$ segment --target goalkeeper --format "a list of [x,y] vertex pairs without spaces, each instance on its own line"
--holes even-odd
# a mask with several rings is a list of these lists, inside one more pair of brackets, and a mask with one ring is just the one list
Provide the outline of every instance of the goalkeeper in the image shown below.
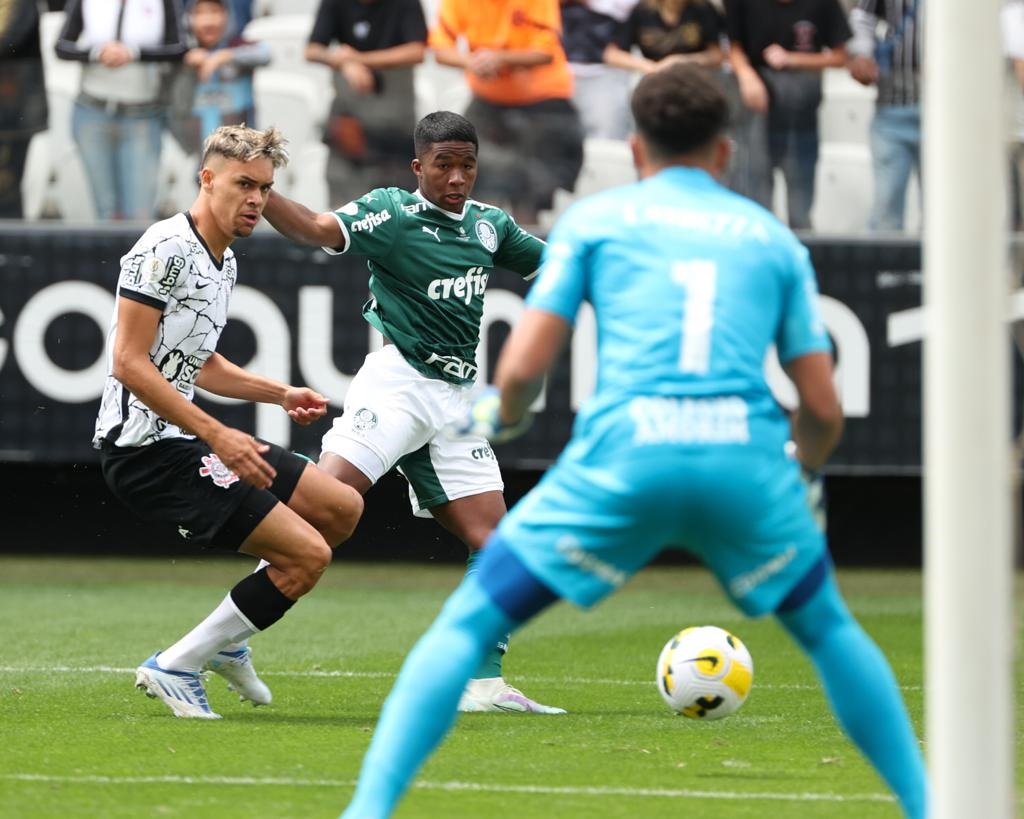
[[[631,100],[638,133],[631,145],[642,182],[592,197],[573,206],[555,228],[526,311],[502,351],[496,375],[501,401],[483,396],[469,427],[499,435],[518,425],[564,345],[581,302],[591,302],[599,329],[598,388],[576,419],[573,439],[540,484],[506,516],[484,550],[479,572],[461,585],[407,659],[382,712],[346,818],[377,819],[390,815],[415,773],[452,724],[464,681],[493,637],[518,627],[559,598],[590,607],[620,587],[663,549],[684,544],[712,570],[733,602],[749,616],[773,613],[813,662],[837,718],[913,819],[926,816],[926,781],[921,753],[891,668],[880,650],[850,614],[838,591],[821,526],[815,518],[800,467],[819,469],[838,441],[843,419],[832,381],[831,346],[818,312],[817,287],[806,249],[764,209],[717,184],[729,161],[726,100],[714,81],[693,68],[675,65],[642,78]],[[792,425],[795,458],[784,451],[792,427],[764,382],[763,361],[774,343],[801,400]]]

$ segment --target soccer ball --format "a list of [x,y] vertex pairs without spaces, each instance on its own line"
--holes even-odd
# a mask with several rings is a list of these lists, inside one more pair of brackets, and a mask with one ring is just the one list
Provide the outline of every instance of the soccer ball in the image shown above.
[[723,629],[713,626],[685,628],[666,643],[659,657],[656,672],[656,682],[661,696],[674,712],[693,719],[715,720],[730,716],[744,703],[752,686],[753,664],[750,653],[739,639]]

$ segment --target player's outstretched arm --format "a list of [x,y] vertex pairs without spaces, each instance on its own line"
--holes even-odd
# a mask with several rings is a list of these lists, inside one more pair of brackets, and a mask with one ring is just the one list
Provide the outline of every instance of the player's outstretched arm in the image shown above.
[[545,375],[561,354],[569,334],[570,325],[563,317],[541,309],[528,308],[517,323],[502,349],[496,369],[494,382],[501,392],[501,421],[508,426],[514,426],[521,421],[541,389]]
[[227,427],[180,394],[162,375],[150,358],[149,353],[156,335],[161,311],[149,305],[122,297],[118,301],[118,330],[113,352],[113,376],[148,408],[166,420],[206,441],[225,464],[241,478],[260,488],[269,487],[276,473],[261,455],[269,448],[241,431]]
[[308,425],[325,416],[328,399],[310,388],[292,386],[245,370],[218,353],[214,353],[203,366],[196,380],[198,386],[218,395],[241,400],[280,405],[297,424]]
[[343,250],[346,243],[340,224],[332,213],[316,213],[305,206],[272,190],[262,215],[278,232],[294,241],[315,246]]
[[797,446],[796,457],[803,466],[811,470],[820,469],[825,463],[838,442],[843,428],[843,414],[833,382],[833,365],[831,353],[818,352],[800,356],[787,363],[786,371],[796,387],[799,397],[799,404],[793,420],[793,438]]

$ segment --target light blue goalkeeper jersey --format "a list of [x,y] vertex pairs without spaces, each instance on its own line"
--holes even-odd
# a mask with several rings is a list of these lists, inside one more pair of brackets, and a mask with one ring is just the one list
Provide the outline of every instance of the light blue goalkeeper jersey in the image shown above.
[[[539,278],[528,296],[528,305],[553,312],[573,323],[582,301],[594,306],[599,329],[597,387],[580,418],[626,403],[635,396],[718,397],[740,399],[751,419],[782,421],[783,416],[764,379],[764,361],[773,343],[783,364],[800,355],[832,349],[818,310],[817,286],[807,250],[787,228],[761,207],[721,186],[702,170],[674,167],[633,185],[618,188],[577,203],[562,218],[549,238]],[[678,418],[680,426],[695,430],[693,443],[725,443],[740,422],[734,411],[740,403],[695,401],[703,415]]]

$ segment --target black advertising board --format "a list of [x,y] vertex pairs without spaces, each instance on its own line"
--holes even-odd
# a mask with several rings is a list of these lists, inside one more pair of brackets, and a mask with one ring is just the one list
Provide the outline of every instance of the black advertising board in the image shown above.
[[[0,460],[80,463],[96,460],[90,441],[105,370],[103,343],[113,308],[119,258],[137,239],[135,230],[0,226]],[[819,278],[824,319],[838,347],[837,381],[847,418],[845,436],[829,467],[836,472],[875,474],[916,473],[921,464],[921,251],[918,241],[808,240]],[[238,363],[283,381],[309,385],[329,396],[339,412],[345,389],[367,352],[380,341],[360,316],[366,296],[366,264],[358,258],[332,257],[317,249],[299,247],[267,231],[235,244],[240,276],[219,351]],[[550,378],[537,421],[524,439],[498,451],[507,469],[534,469],[551,463],[568,438],[574,413],[593,385],[594,333],[592,318],[584,310],[569,352]],[[201,398],[203,405],[227,422],[314,457],[327,422],[307,429],[296,427],[277,407],[217,403]],[[520,312],[527,284],[506,271],[497,271],[488,284],[481,359],[492,363],[509,326]],[[791,399],[791,389],[775,365],[768,364],[769,377],[784,405]]]

